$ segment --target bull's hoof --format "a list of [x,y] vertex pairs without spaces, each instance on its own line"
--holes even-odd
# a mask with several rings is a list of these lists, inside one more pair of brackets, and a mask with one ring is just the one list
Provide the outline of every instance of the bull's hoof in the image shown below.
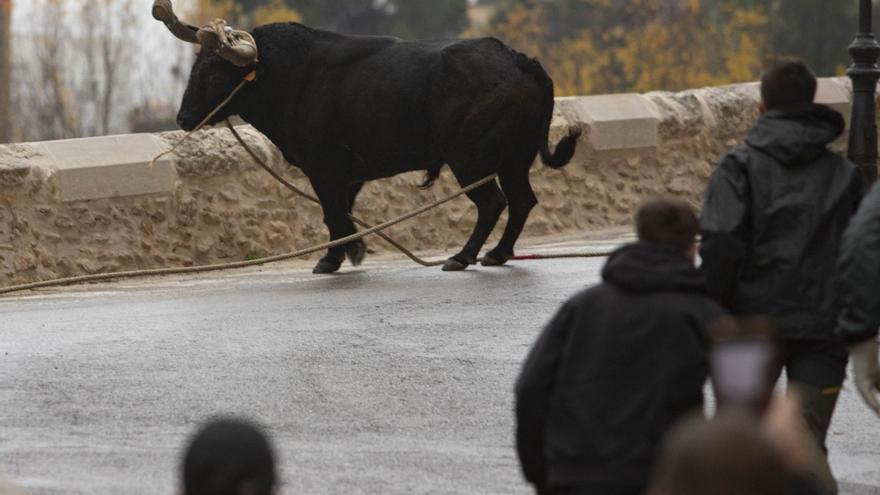
[[495,267],[504,265],[512,257],[509,255],[503,256],[496,253],[490,252],[484,255],[481,262],[482,266],[491,267]]
[[361,264],[364,259],[366,251],[366,244],[361,240],[350,242],[345,247],[346,255],[352,265],[357,266]]
[[447,260],[443,267],[443,271],[460,271],[464,270],[471,264],[476,263],[476,259],[471,258],[467,259],[463,259],[463,256],[457,255],[452,257]]
[[320,260],[314,268],[313,270],[313,274],[328,274],[333,273],[339,270],[341,265],[341,261],[329,260],[325,258]]
[[454,271],[461,271],[465,270],[469,265],[453,258],[449,258],[444,264],[442,270],[447,272]]

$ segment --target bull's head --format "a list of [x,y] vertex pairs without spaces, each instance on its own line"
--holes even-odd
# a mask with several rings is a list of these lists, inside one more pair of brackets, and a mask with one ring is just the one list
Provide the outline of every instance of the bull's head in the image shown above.
[[[154,0],[152,14],[154,18],[164,23],[171,33],[181,40],[199,45],[201,49],[193,67],[177,118],[178,123],[183,130],[191,130],[231,93],[258,60],[257,46],[253,37],[247,32],[234,30],[226,26],[225,21],[218,19],[200,29],[177,18],[173,11],[171,0]],[[230,116],[235,110],[228,106],[212,117],[208,124],[214,124]]]

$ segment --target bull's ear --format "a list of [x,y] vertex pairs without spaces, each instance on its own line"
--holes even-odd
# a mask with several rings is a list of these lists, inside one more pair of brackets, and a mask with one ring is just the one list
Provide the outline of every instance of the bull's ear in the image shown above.
[[190,24],[184,22],[177,18],[173,10],[171,0],[154,0],[152,10],[152,14],[155,19],[164,23],[171,33],[181,40],[192,43],[199,43],[196,35],[198,28]]
[[258,52],[256,42],[250,34],[244,31],[234,30],[226,26],[225,21],[218,19],[197,31],[196,37],[203,49],[213,51],[236,66],[245,67],[256,64],[258,60]]

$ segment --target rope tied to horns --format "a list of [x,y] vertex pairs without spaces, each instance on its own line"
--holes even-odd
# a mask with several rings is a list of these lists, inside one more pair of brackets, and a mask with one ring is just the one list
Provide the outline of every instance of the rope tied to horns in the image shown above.
[[[351,220],[367,230],[346,237],[289,253],[254,260],[202,266],[153,269],[86,275],[31,283],[0,288],[0,294],[4,294],[40,288],[137,277],[206,272],[253,266],[295,258],[352,242],[373,234],[378,235],[398,249],[415,262],[424,266],[441,265],[443,261],[424,261],[382,232],[390,227],[422,214],[428,211],[497,179],[497,174],[492,174],[462,188],[457,192],[392,220],[373,226],[350,214]],[[227,28],[225,21],[218,19],[205,27],[198,28],[180,21],[173,12],[170,0],[154,0],[153,16],[164,23],[173,34],[184,41],[195,43],[212,50],[235,65],[246,66],[255,64],[257,60],[257,48],[253,37],[248,33]],[[257,72],[254,68],[214,110],[207,115],[197,127],[190,131],[169,149],[154,157],[149,164],[152,168],[158,159],[172,152],[197,131],[206,125],[246,84],[255,80]],[[277,173],[256,153],[252,150],[227,119],[226,124],[240,144],[257,163],[286,187],[310,201],[318,202],[317,198],[296,187]],[[597,257],[608,256],[607,252],[573,253],[550,255],[537,255],[515,256],[510,259],[543,259],[577,257]]]
[[257,64],[259,59],[257,44],[251,34],[242,30],[236,30],[228,26],[225,20],[216,19],[207,25],[200,28],[179,19],[174,12],[171,0],[154,0],[152,14],[155,19],[163,22],[172,34],[183,41],[200,45],[202,48],[213,52],[237,66],[244,67]]
[[[235,65],[241,67],[255,65],[259,62],[257,43],[251,34],[246,31],[231,29],[223,19],[216,19],[204,27],[200,28],[179,19],[174,12],[171,0],[153,0],[152,15],[156,20],[163,22],[172,34],[183,41],[199,45],[202,49],[211,51]],[[153,158],[150,163],[151,169],[159,159],[175,150],[195,133],[202,128],[248,84],[256,79],[256,67],[244,77],[229,95],[214,108],[194,129],[188,132],[176,143],[169,149]]]

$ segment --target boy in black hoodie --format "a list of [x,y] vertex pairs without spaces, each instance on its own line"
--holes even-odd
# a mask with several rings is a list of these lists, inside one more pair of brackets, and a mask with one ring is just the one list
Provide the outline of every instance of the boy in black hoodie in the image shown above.
[[523,472],[541,495],[612,494],[638,495],[646,487],[662,435],[681,415],[703,408],[703,386],[707,375],[705,331],[709,323],[724,312],[705,292],[703,279],[694,266],[698,222],[691,208],[682,201],[661,199],[647,202],[637,212],[636,221],[639,242],[619,249],[610,258],[602,271],[603,282],[578,294],[564,304],[540,336],[526,360],[516,386],[517,446]]
[[[845,374],[848,350],[834,333],[839,309],[836,294],[836,263],[843,233],[860,200],[863,182],[855,166],[826,148],[841,135],[845,127],[844,117],[830,108],[813,103],[817,87],[816,77],[802,60],[785,59],[769,67],[761,78],[761,115],[743,144],[726,155],[714,173],[707,188],[701,220],[702,238],[701,255],[710,293],[736,315],[763,315],[773,318],[783,337],[784,364],[790,386],[797,389],[803,401],[803,415],[820,447],[825,448],[825,438]],[[822,481],[828,493],[836,493],[836,484],[826,463]]]

